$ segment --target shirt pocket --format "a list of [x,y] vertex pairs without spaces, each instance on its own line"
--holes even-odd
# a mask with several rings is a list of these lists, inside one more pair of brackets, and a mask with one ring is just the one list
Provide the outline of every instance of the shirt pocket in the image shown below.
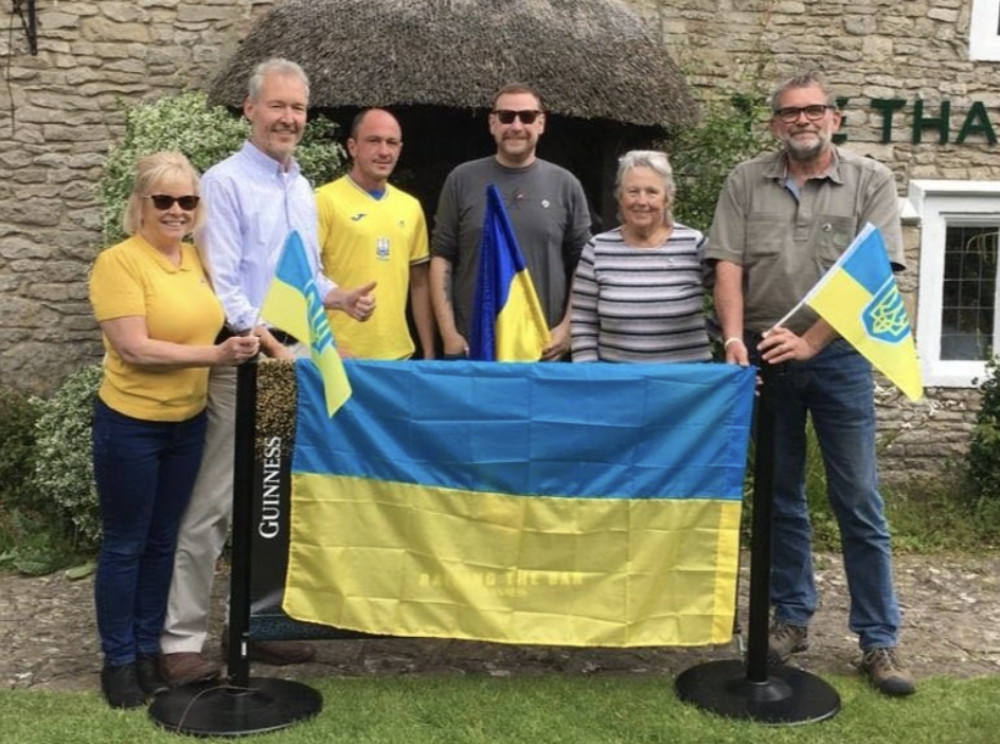
[[812,243],[816,246],[817,256],[821,265],[825,268],[831,267],[846,250],[856,235],[857,229],[857,220],[854,216],[832,215],[823,215],[817,221],[812,238]]

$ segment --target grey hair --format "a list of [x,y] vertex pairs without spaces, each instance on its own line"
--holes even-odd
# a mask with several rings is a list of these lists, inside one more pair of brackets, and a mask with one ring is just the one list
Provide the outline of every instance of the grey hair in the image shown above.
[[771,96],[770,103],[772,112],[776,112],[780,106],[780,98],[789,90],[815,86],[820,88],[826,97],[826,104],[834,108],[838,109],[836,97],[819,72],[811,71],[787,79],[777,86]]
[[310,91],[308,78],[302,67],[295,62],[282,58],[270,58],[258,64],[255,68],[248,82],[248,97],[250,101],[258,101],[266,78],[270,75],[277,75],[292,76],[297,78],[304,84],[307,100]]
[[631,170],[638,167],[645,167],[659,175],[663,182],[667,206],[664,216],[665,224],[672,224],[672,206],[676,192],[676,187],[673,177],[672,167],[667,154],[661,151],[647,150],[632,150],[619,158],[619,164],[615,180],[614,195],[617,202],[621,197],[622,181],[627,173]]
[[[133,185],[123,216],[123,228],[127,234],[134,235],[141,228],[142,199],[155,193],[155,189],[164,179],[174,176],[191,179],[192,195],[200,195],[199,177],[197,172],[185,155],[178,151],[162,151],[140,158],[136,163]],[[205,211],[204,204],[200,203],[195,209],[191,227],[192,232],[204,222]]]

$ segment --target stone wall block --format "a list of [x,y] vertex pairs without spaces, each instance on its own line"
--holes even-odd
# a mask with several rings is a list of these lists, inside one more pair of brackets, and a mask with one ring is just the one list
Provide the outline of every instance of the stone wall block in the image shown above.
[[144,23],[148,21],[148,15],[142,7],[133,2],[109,2],[105,0],[100,3],[100,8],[102,15],[111,20],[120,23]]
[[238,10],[231,6],[215,5],[200,3],[181,3],[177,9],[177,20],[182,23],[197,23],[209,21],[232,21]]
[[61,211],[61,202],[54,199],[21,199],[8,204],[5,217],[8,221],[21,224],[39,227],[55,226],[59,224]]
[[37,302],[20,297],[1,297],[0,302],[0,314],[4,319],[4,324],[9,327],[22,328],[35,328],[53,325],[59,323],[59,314]]
[[959,14],[957,10],[953,10],[942,8],[931,8],[927,14],[928,18],[939,21],[951,25],[956,24],[959,18]]
[[135,23],[119,23],[103,18],[91,18],[84,21],[81,25],[81,31],[84,39],[95,41],[117,41],[133,43],[138,42],[151,42],[151,35],[149,27],[143,24]]
[[49,250],[34,241],[24,237],[7,237],[0,244],[0,257],[11,261],[20,260],[42,259],[47,258],[50,254]]
[[850,16],[845,18],[843,24],[843,28],[845,32],[851,35],[862,36],[873,34],[877,31],[877,22],[874,16],[869,14],[860,16]]

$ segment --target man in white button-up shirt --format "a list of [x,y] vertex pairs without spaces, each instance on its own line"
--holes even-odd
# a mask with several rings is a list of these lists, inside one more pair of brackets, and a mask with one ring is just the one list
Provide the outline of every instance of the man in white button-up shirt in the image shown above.
[[[312,187],[302,175],[292,155],[305,130],[309,88],[305,73],[295,62],[273,58],[258,65],[251,78],[244,113],[251,126],[250,137],[239,151],[208,170],[202,180],[202,198],[207,210],[206,226],[197,234],[197,243],[227,316],[227,332],[260,334],[262,351],[271,357],[291,359],[296,340],[281,330],[260,325],[260,309],[274,275],[281,250],[291,230],[299,231],[316,274],[316,284],[327,308],[341,310],[357,320],[368,320],[375,308],[373,284],[345,291],[320,272],[317,249],[317,216]],[[208,399],[208,428],[202,463],[192,497],[181,524],[166,618],[161,638],[161,670],[168,684],[177,685],[216,677],[222,668],[201,654],[207,635],[212,584],[216,562],[226,541],[232,510],[236,380],[235,369],[229,366],[224,373],[211,375]],[[301,663],[313,658],[314,648],[301,642],[252,642],[250,657],[274,664]]]

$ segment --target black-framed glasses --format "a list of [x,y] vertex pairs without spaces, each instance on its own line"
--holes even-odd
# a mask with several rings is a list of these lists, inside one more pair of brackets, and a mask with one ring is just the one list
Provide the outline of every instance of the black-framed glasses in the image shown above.
[[825,114],[827,110],[831,110],[837,108],[833,106],[825,104],[815,104],[802,107],[785,107],[777,109],[773,114],[784,123],[793,123],[798,120],[801,114],[804,114],[808,120],[814,122],[820,120]]
[[538,116],[544,112],[537,110],[505,110],[494,110],[492,112],[502,124],[508,125],[514,122],[516,117],[524,124],[529,125],[535,122]]
[[179,205],[182,210],[189,211],[193,211],[198,205],[200,201],[200,197],[196,195],[187,195],[178,197],[162,194],[154,194],[147,197],[151,200],[155,208],[162,211],[170,210],[175,202]]

